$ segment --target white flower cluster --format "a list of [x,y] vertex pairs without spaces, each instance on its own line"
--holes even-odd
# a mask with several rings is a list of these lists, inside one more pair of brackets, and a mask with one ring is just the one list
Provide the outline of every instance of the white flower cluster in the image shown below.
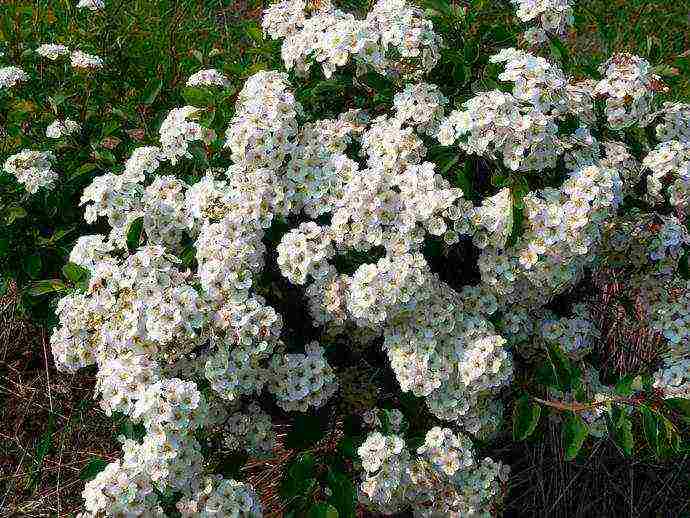
[[47,151],[45,152],[26,149],[18,153],[9,157],[4,164],[4,171],[9,174],[14,176],[18,182],[22,184],[27,192],[34,194],[41,188],[51,189],[58,177],[57,173],[52,170],[52,165],[55,160],[54,153]]
[[569,356],[574,360],[580,360],[592,350],[593,341],[597,338],[598,332],[591,320],[588,307],[582,305],[578,305],[573,308],[574,317],[556,318],[550,316],[544,319],[541,323],[541,337],[544,342],[559,347]]
[[21,68],[14,66],[8,66],[4,67],[0,67],[0,89],[7,89],[29,80],[28,74]]
[[643,159],[643,166],[652,172],[647,178],[647,193],[652,201],[658,202],[664,199],[663,190],[667,188],[669,203],[678,209],[680,214],[687,215],[690,208],[690,139],[686,140],[671,140],[662,142]]
[[491,63],[505,63],[505,70],[497,77],[502,81],[515,83],[512,94],[518,100],[529,103],[543,113],[548,113],[553,110],[556,114],[565,111],[565,100],[563,96],[567,81],[563,71],[543,58],[518,49],[506,48],[490,58]]
[[93,11],[97,11],[105,8],[105,0],[80,0],[77,4],[77,8],[84,8]]
[[549,34],[559,35],[563,35],[574,22],[572,0],[511,0],[517,7],[517,15],[520,20],[524,22],[534,22],[538,25],[527,30],[524,37],[532,44],[539,44],[547,41]]
[[444,113],[444,106],[448,103],[448,99],[442,94],[436,85],[425,83],[408,83],[403,91],[395,94],[393,101],[395,112],[395,118],[400,121],[415,126],[417,130],[430,135],[435,135]]
[[257,73],[248,79],[238,96],[236,104],[236,113],[226,133],[225,147],[230,148],[233,160],[252,170],[264,167],[274,169],[280,167],[287,153],[291,151],[294,145],[291,141],[297,134],[297,116],[302,112],[302,108],[288,89],[288,79],[287,74],[271,71]]
[[194,117],[198,115],[201,110],[192,106],[172,109],[159,128],[161,148],[163,154],[173,166],[183,157],[191,158],[191,154],[188,150],[190,142],[199,141],[208,143],[214,139],[215,135],[213,131],[206,128],[194,121]]
[[284,64],[288,70],[295,69],[298,74],[305,75],[309,72],[313,61],[321,65],[325,76],[329,78],[339,67],[343,67],[353,60],[359,71],[371,69],[385,75],[416,75],[430,71],[438,60],[441,38],[434,33],[432,23],[425,19],[422,11],[410,5],[404,0],[378,0],[364,20],[356,19],[353,15],[334,8],[327,1],[310,16],[306,16],[304,3],[281,0],[265,10],[262,23],[265,33],[274,39],[284,39],[281,52]]
[[662,142],[677,140],[682,141],[690,141],[690,104],[675,102],[673,103],[665,102],[660,113],[662,120],[655,128],[656,137]]
[[73,68],[82,69],[98,69],[102,68],[104,64],[102,59],[96,55],[86,53],[79,50],[74,50],[70,56],[70,63]]
[[276,398],[276,403],[286,411],[293,411],[306,412],[310,407],[317,408],[321,407],[338,390],[338,384],[334,374],[325,357],[323,348],[316,342],[305,345],[305,354],[286,354],[282,356],[275,355],[272,360],[272,378],[268,389]]
[[54,139],[59,139],[70,135],[80,131],[81,127],[79,123],[68,118],[62,120],[57,119],[46,128],[46,137]]
[[437,136],[440,143],[446,145],[458,144],[466,153],[492,157],[501,157],[508,169],[524,171],[538,171],[554,166],[563,146],[558,138],[558,127],[552,117],[535,108],[526,109],[517,98],[510,94],[495,90],[488,92],[483,92],[464,103],[462,111],[454,110],[442,121]]
[[230,85],[228,78],[223,74],[215,69],[205,69],[197,72],[190,76],[186,82],[186,86],[193,87],[211,87],[216,86],[224,88]]
[[203,425],[206,418],[205,402],[194,383],[172,378],[151,383],[139,394],[131,414],[133,419],[142,423],[147,432],[141,443],[126,439],[123,446],[123,458],[110,464],[91,481],[87,483],[82,495],[85,501],[86,510],[85,517],[129,515],[144,516],[163,516],[162,511],[158,505],[155,491],[169,489],[182,491],[192,496],[199,492],[202,461],[198,445],[193,435],[194,430]]
[[224,479],[219,476],[207,478],[198,494],[189,499],[184,498],[177,503],[176,507],[182,518],[212,518],[220,516],[230,516],[240,518],[261,518],[263,514],[260,507],[258,497],[249,485],[230,479]]
[[663,391],[664,397],[669,398],[677,398],[690,399],[690,357],[686,356],[681,358],[671,357],[665,359],[660,370],[655,373],[654,383],[654,387]]
[[360,488],[360,501],[375,512],[390,514],[411,510],[415,517],[452,516],[488,516],[492,507],[502,499],[502,484],[507,478],[508,468],[487,458],[481,461],[475,457],[471,441],[464,434],[456,435],[451,429],[436,427],[427,432],[424,444],[417,450],[417,455],[413,456],[408,450],[403,439],[397,435],[384,435],[379,432],[371,433],[358,450],[364,472]]
[[596,84],[594,94],[606,98],[606,116],[611,129],[622,129],[637,124],[643,127],[649,123],[652,109],[652,102],[655,92],[663,90],[664,88],[657,75],[653,74],[649,63],[640,57],[625,53],[615,55],[600,66],[600,72],[605,76]]
[[39,55],[48,59],[54,61],[62,56],[70,55],[70,50],[67,46],[60,44],[42,44],[35,50]]
[[246,451],[251,457],[268,457],[272,452],[276,443],[276,437],[270,416],[262,411],[257,404],[251,403],[246,410],[231,415],[225,423],[223,429],[223,435],[224,445],[234,451]]

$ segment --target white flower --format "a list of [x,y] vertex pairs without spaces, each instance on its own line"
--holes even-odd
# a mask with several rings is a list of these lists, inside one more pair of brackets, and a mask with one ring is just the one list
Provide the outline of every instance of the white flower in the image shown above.
[[190,76],[185,85],[191,87],[202,86],[213,86],[226,87],[230,85],[228,78],[223,74],[214,69],[205,69],[197,72]]
[[76,50],[71,52],[70,59],[71,65],[73,68],[94,69],[98,69],[103,67],[103,60],[99,57],[95,55],[85,53],[78,50]]
[[100,10],[105,8],[105,4],[104,0],[79,0],[78,5],[77,3],[77,8],[85,8],[89,10],[94,11]]
[[29,76],[25,71],[18,67],[14,66],[8,66],[0,68],[0,88],[10,88],[15,86],[22,82],[25,82],[29,80]]
[[56,120],[47,127],[46,132],[46,137],[54,139],[58,139],[80,131],[81,127],[79,123],[68,118],[63,120]]
[[59,57],[67,55],[71,52],[68,47],[64,45],[58,44],[43,44],[36,49],[36,52],[43,57],[44,57],[53,61],[57,60]]
[[8,158],[4,165],[4,170],[8,173],[14,175],[19,182],[23,184],[27,191],[32,194],[37,192],[41,188],[51,188],[58,176],[52,169],[52,164],[55,160],[55,156],[50,152],[45,152],[26,150],[23,151]]

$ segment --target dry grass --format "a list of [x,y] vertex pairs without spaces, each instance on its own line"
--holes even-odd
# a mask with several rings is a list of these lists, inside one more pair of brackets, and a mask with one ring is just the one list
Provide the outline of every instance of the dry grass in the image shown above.
[[511,464],[510,492],[507,499],[505,517],[544,518],[678,518],[690,516],[690,459],[688,455],[668,462],[645,460],[639,451],[629,459],[607,438],[593,441],[582,456],[582,460],[566,461],[561,433],[562,425],[554,421],[548,421],[541,437],[511,450],[506,458]]
[[114,426],[92,399],[94,378],[86,373],[71,375],[58,372],[55,368],[45,331],[31,326],[16,316],[16,295],[13,290],[0,301],[0,418],[4,424],[0,429],[0,517],[19,516],[67,516],[80,507],[83,482],[79,475],[91,458],[114,460],[120,447],[113,436]]

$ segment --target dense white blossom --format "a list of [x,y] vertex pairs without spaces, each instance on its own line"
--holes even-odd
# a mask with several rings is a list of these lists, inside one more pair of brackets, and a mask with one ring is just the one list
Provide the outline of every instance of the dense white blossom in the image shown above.
[[621,53],[613,56],[600,67],[600,72],[604,77],[595,85],[595,94],[606,98],[606,114],[608,122],[612,129],[623,129],[635,123],[645,127],[649,122],[653,99],[655,92],[665,89],[658,76],[652,73],[651,66],[645,59],[626,53]]
[[80,0],[77,4],[77,8],[84,8],[89,10],[94,11],[100,10],[105,8],[105,0]]
[[54,154],[48,151],[44,152],[40,151],[25,150],[11,156],[6,160],[3,167],[5,172],[15,177],[18,182],[22,184],[29,193],[35,193],[42,188],[51,189],[58,177],[58,174],[52,170],[53,163],[56,159]]
[[91,69],[99,69],[103,67],[103,60],[99,56],[91,54],[86,53],[78,50],[71,51],[70,60],[72,68]]
[[57,60],[60,56],[70,55],[70,50],[67,46],[60,44],[43,44],[36,49],[36,52],[43,57],[44,57],[53,61]]
[[57,139],[79,132],[81,129],[81,125],[77,122],[67,118],[63,120],[56,120],[46,128],[46,136],[49,138]]
[[227,87],[230,83],[226,76],[215,69],[203,69],[191,75],[186,82],[186,86],[192,87],[203,86],[212,86]]
[[14,66],[8,66],[4,67],[0,67],[0,89],[4,89],[13,87],[21,83],[29,80],[28,74],[21,68]]

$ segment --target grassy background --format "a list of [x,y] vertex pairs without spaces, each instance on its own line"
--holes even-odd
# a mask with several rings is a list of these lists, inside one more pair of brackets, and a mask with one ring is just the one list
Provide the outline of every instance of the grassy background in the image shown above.
[[[164,108],[183,101],[180,87],[187,75],[201,68],[214,66],[225,71],[237,87],[255,70],[275,67],[275,45],[263,42],[258,27],[261,1],[134,0],[108,0],[107,16],[75,11],[75,0],[5,1],[0,7],[0,40],[10,49],[9,59],[19,60],[24,50],[46,42],[64,42],[103,56],[110,67],[91,93],[84,92],[72,100],[88,124],[112,121],[113,131],[106,135],[120,140],[112,150],[102,147],[103,134],[95,136],[88,153],[102,153],[94,161],[105,169],[111,162],[121,162],[134,146],[153,141],[157,124],[165,113]],[[66,516],[79,508],[82,483],[101,462],[117,458],[120,424],[107,418],[92,399],[95,372],[87,370],[71,376],[55,371],[45,331],[26,324],[16,312],[17,298],[10,292],[0,306],[0,421],[5,424],[0,431],[0,516]],[[513,465],[512,488],[506,503],[506,515],[551,517],[688,516],[688,492],[687,457],[670,467],[640,458],[628,460],[606,440],[592,445],[589,456],[572,464],[564,462],[557,425],[549,425],[542,431],[540,441],[502,449],[499,454]],[[566,44],[572,72],[590,76],[611,52],[627,51],[647,57],[654,64],[664,64],[664,78],[671,88],[668,98],[690,101],[690,9],[682,1],[593,0],[576,3],[576,28]],[[519,31],[509,2],[482,0],[467,7],[477,15],[468,31],[478,35],[491,34],[492,46],[513,45]],[[14,107],[0,106],[3,125]],[[37,110],[26,118],[30,125],[43,115]]]

